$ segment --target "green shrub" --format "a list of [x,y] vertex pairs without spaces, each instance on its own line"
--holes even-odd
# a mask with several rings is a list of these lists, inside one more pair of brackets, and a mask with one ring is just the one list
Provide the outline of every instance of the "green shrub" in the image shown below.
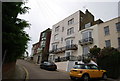
[[113,78],[118,78],[120,75],[120,52],[113,48],[104,48],[103,50],[102,48],[101,55],[97,60],[98,65],[103,69],[107,70],[108,77]]

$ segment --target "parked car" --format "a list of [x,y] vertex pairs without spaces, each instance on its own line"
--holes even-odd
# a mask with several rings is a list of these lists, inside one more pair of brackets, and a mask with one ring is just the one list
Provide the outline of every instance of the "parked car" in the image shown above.
[[83,80],[81,81],[88,81],[92,78],[102,78],[106,80],[107,79],[107,75],[106,70],[103,70],[101,69],[97,66],[93,64],[76,64],[70,71],[70,77],[72,80],[81,79]]
[[53,62],[44,62],[40,64],[40,68],[42,69],[51,70],[56,70],[57,69],[57,65]]

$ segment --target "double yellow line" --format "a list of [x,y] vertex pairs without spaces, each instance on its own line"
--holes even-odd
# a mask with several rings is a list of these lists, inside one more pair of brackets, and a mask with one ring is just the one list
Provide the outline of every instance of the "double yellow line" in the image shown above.
[[23,66],[22,66],[25,71],[26,74],[25,81],[29,79],[29,73],[27,69]]

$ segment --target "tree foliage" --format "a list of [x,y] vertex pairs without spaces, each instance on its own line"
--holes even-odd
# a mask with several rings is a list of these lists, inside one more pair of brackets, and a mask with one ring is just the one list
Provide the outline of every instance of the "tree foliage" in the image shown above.
[[119,60],[120,56],[120,52],[116,49],[112,47],[106,47],[108,48],[104,48],[100,51],[100,55],[98,59],[97,60],[98,65],[102,68],[106,70],[107,70],[108,76],[109,77],[113,78],[117,78],[120,77],[120,58]]
[[24,28],[28,27],[31,25],[26,21],[17,17],[20,14],[25,14],[28,10],[29,8],[25,6],[24,7],[25,3],[23,2],[3,2],[2,5],[2,40],[3,38],[2,42],[3,40],[2,45],[2,54],[3,60],[5,57],[5,61],[4,59],[5,63],[6,63],[14,61],[21,56],[22,56],[27,48],[27,44],[30,39],[29,38],[28,34],[26,34],[26,31],[25,33]]
[[107,47],[103,48],[100,52],[100,58],[104,57],[111,56],[115,54],[119,54],[120,52],[116,49],[112,47]]
[[92,56],[97,58],[99,55],[101,49],[99,48],[95,45],[94,47],[90,49],[90,54],[91,52]]

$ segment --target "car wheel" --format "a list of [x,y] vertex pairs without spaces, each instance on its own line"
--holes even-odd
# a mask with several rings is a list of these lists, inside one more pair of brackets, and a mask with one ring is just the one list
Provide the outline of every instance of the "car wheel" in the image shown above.
[[89,81],[90,77],[89,79],[89,75],[86,74],[82,76],[82,80],[85,81]]
[[105,72],[102,77],[102,79],[107,80],[107,74]]
[[75,80],[75,78],[70,76],[71,80]]

